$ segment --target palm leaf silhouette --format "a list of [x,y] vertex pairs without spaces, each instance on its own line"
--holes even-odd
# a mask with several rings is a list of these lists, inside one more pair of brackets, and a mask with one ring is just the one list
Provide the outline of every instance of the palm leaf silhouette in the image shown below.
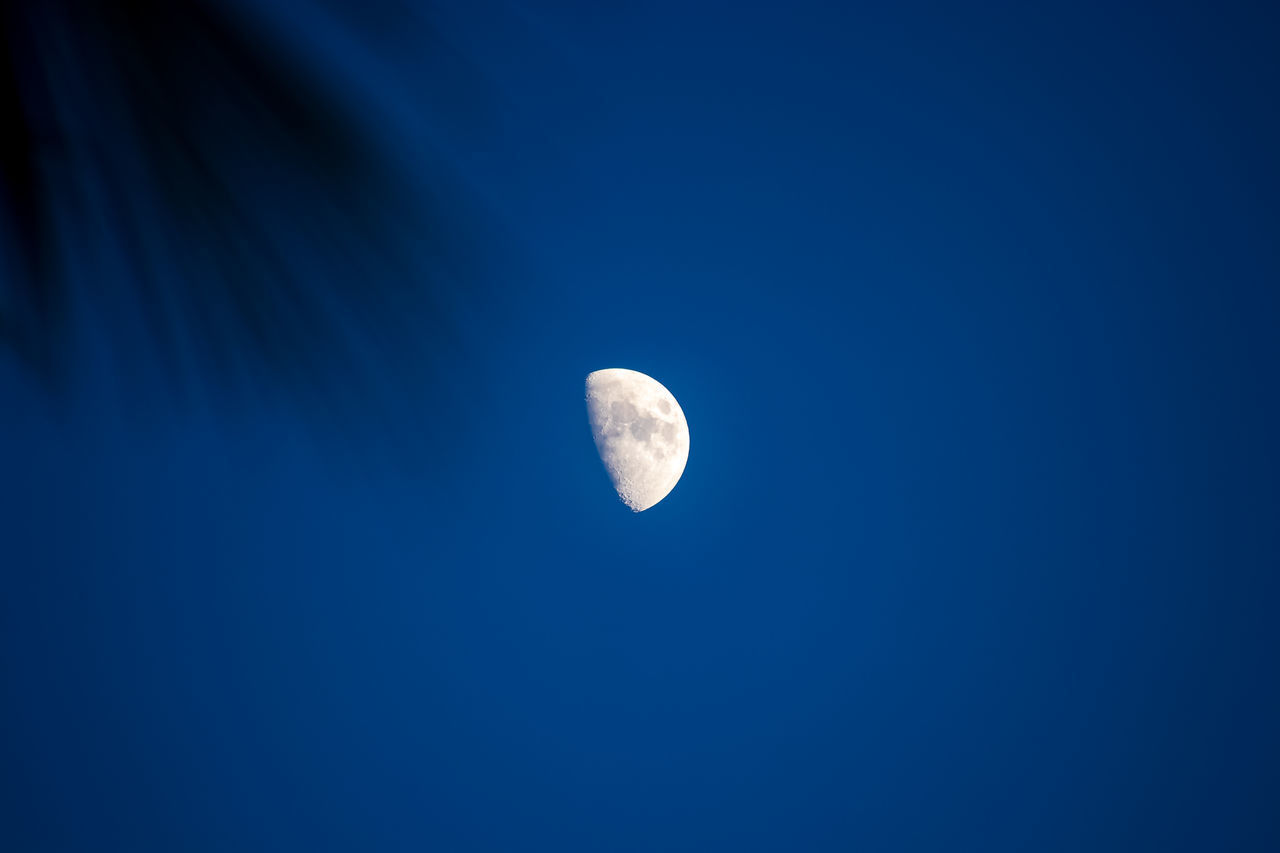
[[[339,71],[326,71],[240,6],[208,0],[27,1],[3,5],[4,62],[0,65],[0,119],[6,129],[0,156],[0,344],[53,385],[68,373],[76,316],[90,315],[127,364],[156,364],[179,388],[200,381],[223,387],[262,381],[305,393],[353,385],[358,367],[406,340],[444,341],[449,335],[448,305],[460,289],[476,280],[476,222],[442,158],[415,174],[389,154],[376,121],[360,111]],[[462,67],[454,67],[437,84],[451,89],[442,100],[465,112],[478,102],[478,92]],[[363,4],[385,16],[407,15],[393,3]]]

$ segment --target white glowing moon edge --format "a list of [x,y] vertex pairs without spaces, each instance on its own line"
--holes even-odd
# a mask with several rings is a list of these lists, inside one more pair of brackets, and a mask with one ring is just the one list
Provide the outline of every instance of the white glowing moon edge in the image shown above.
[[649,509],[669,494],[681,477],[688,459],[690,440],[687,421],[675,397],[658,381],[640,372],[619,368],[592,371],[586,378],[586,402],[590,424],[599,455],[621,500],[636,513]]

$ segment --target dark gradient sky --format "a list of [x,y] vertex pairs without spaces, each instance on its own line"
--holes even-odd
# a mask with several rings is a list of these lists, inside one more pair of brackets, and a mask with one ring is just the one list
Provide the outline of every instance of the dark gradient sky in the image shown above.
[[[1276,850],[1280,845],[1280,634],[1274,615],[1280,600],[1280,26],[1262,4],[898,4],[893,10],[813,3],[479,4],[433,15],[451,61],[416,54],[409,24],[298,1],[265,7],[345,93],[375,90],[361,113],[401,153],[421,150],[424,182],[443,171],[474,205],[473,246],[486,261],[485,281],[440,292],[430,341],[375,358],[368,405],[328,416],[277,391],[173,405],[171,380],[101,361],[112,313],[84,307],[75,383],[52,397],[13,359],[0,360],[0,784],[0,846],[6,850],[833,851]],[[684,479],[658,507],[636,516],[617,502],[592,448],[582,397],[585,374],[612,365],[648,372],[676,394],[689,420],[693,447]],[[484,97],[483,121],[438,122],[441,67],[467,70],[459,98]]]

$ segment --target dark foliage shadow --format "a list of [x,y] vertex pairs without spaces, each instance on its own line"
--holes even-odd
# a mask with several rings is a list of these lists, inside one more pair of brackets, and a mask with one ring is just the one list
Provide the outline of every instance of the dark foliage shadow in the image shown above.
[[[241,6],[209,0],[123,0],[95,3],[30,0],[3,5],[4,58],[0,66],[0,275],[0,343],[56,394],[81,370],[75,338],[82,326],[95,329],[118,361],[118,384],[129,392],[180,405],[194,397],[241,401],[256,396],[287,398],[336,417],[367,410],[368,401],[398,383],[424,391],[467,352],[451,319],[460,301],[483,305],[490,227],[442,153],[426,150],[411,164],[387,140],[394,131],[361,103],[362,87],[303,37],[287,39]],[[361,14],[389,30],[418,27],[435,63],[423,89],[433,90],[441,124],[479,121],[488,98],[478,77],[422,18],[386,1],[367,3]]]

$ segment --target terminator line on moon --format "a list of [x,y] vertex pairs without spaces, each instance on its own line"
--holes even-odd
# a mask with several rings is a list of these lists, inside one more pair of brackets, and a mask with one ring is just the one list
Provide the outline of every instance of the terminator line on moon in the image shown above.
[[661,384],[645,374],[620,368],[593,371],[586,379],[586,402],[593,435],[598,452],[620,498],[636,513],[656,505],[671,491],[681,477],[687,461],[690,441],[687,421],[674,396]]

